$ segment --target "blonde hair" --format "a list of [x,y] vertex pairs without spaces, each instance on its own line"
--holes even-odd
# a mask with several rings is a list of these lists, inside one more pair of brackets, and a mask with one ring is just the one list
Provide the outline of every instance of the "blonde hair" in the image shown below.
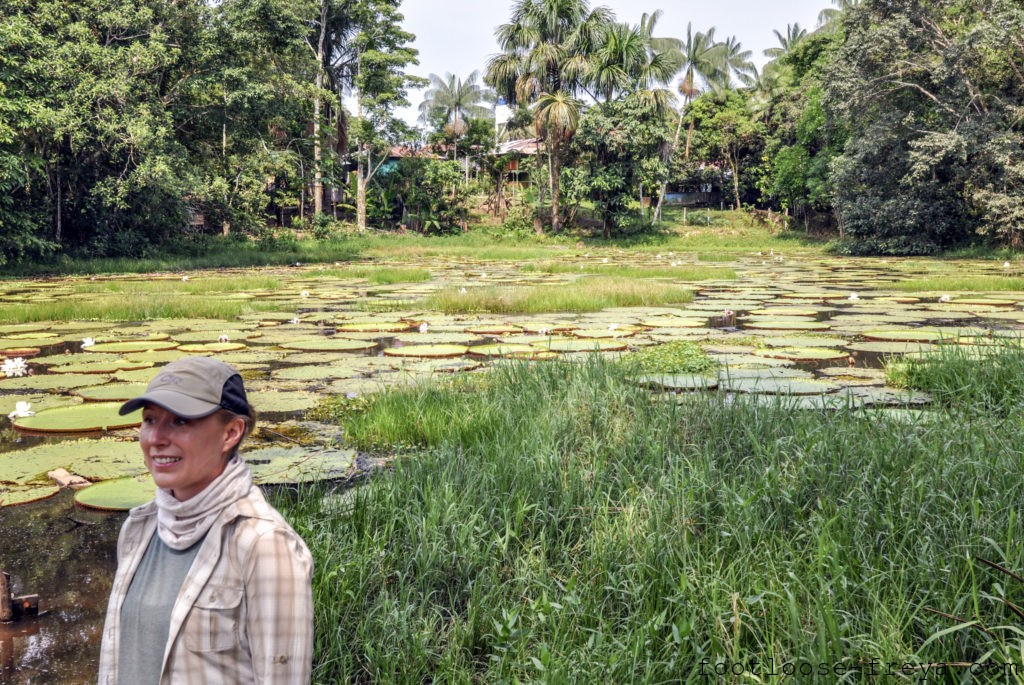
[[239,414],[227,409],[220,409],[215,414],[221,421],[224,426],[236,419],[241,419],[243,422],[243,432],[241,437],[232,449],[228,456],[228,461],[236,457],[243,442],[247,436],[251,434],[255,427],[256,419],[255,410],[249,407],[250,414]]

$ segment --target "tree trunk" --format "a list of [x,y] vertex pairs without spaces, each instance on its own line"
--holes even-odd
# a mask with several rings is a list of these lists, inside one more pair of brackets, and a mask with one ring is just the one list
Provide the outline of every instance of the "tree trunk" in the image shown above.
[[357,169],[357,229],[364,232],[367,228],[366,217],[366,190],[368,179],[368,169],[369,165],[368,152],[360,151]]
[[560,209],[559,205],[560,195],[559,172],[560,172],[559,155],[559,142],[556,136],[551,152],[549,166],[551,174],[551,195],[552,207],[551,211],[552,223],[552,232],[557,233],[561,230]]
[[[689,102],[688,99],[680,111],[677,126],[667,160],[667,165],[670,170],[671,161],[678,149],[678,146],[684,114]],[[666,192],[668,179],[667,174],[661,186],[658,199],[652,218],[652,223],[660,220]],[[687,149],[687,158],[688,156],[688,147]]]

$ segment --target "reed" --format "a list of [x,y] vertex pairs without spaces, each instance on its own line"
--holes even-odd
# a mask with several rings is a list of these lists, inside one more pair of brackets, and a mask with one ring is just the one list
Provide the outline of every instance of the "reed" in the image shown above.
[[629,280],[592,276],[561,285],[527,286],[496,286],[478,287],[466,290],[451,288],[441,291],[425,299],[425,306],[447,313],[481,313],[526,314],[560,312],[594,312],[610,307],[633,306],[649,306],[687,303],[693,300],[692,290],[678,285],[653,281]]
[[[916,421],[882,411],[821,412],[702,394],[661,401],[627,383],[615,365],[599,361],[581,364],[508,364],[474,382],[400,389],[370,401],[364,411],[337,414],[354,446],[397,454],[393,467],[355,490],[333,494],[327,485],[315,486],[283,507],[314,551],[317,636],[316,682],[802,682],[887,682],[882,673],[913,663],[919,677],[927,664],[986,661],[1022,674],[1020,634],[994,628],[987,634],[958,624],[959,619],[981,621],[985,626],[1020,625],[1000,597],[1020,603],[1024,586],[974,560],[982,556],[1012,570],[1024,568],[1019,450],[1024,434],[1020,421],[963,406],[962,420]],[[955,682],[967,677],[967,668],[948,666],[933,682]],[[783,678],[783,663],[813,670],[809,677]]]

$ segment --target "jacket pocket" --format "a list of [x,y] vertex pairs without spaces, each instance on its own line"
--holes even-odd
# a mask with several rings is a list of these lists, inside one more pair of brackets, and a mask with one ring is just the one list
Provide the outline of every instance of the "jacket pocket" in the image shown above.
[[239,643],[239,628],[243,591],[241,587],[236,587],[210,584],[204,588],[195,601],[184,626],[184,641],[187,649],[194,652],[210,652],[234,649]]

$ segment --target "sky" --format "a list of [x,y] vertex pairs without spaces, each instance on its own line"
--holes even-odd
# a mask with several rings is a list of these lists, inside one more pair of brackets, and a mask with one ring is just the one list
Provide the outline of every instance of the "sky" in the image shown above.
[[[752,59],[760,68],[767,60],[763,55],[763,49],[779,45],[774,29],[785,35],[787,24],[799,23],[802,28],[814,29],[819,11],[832,5],[828,0],[658,0],[650,3],[634,0],[591,0],[590,7],[605,6],[615,13],[617,20],[638,24],[644,12],[652,13],[660,7],[663,11],[654,35],[684,38],[688,21],[692,23],[693,31],[704,31],[714,26],[719,40],[735,35],[744,48],[753,51]],[[494,33],[496,26],[509,21],[513,0],[404,0],[401,10],[405,16],[404,29],[416,35],[413,45],[419,52],[420,64],[409,71],[426,78],[431,72],[443,77],[446,72],[464,79],[474,70],[479,70],[482,78],[488,58],[499,52]],[[416,123],[423,90],[409,92],[410,106],[397,113],[409,123]]]

